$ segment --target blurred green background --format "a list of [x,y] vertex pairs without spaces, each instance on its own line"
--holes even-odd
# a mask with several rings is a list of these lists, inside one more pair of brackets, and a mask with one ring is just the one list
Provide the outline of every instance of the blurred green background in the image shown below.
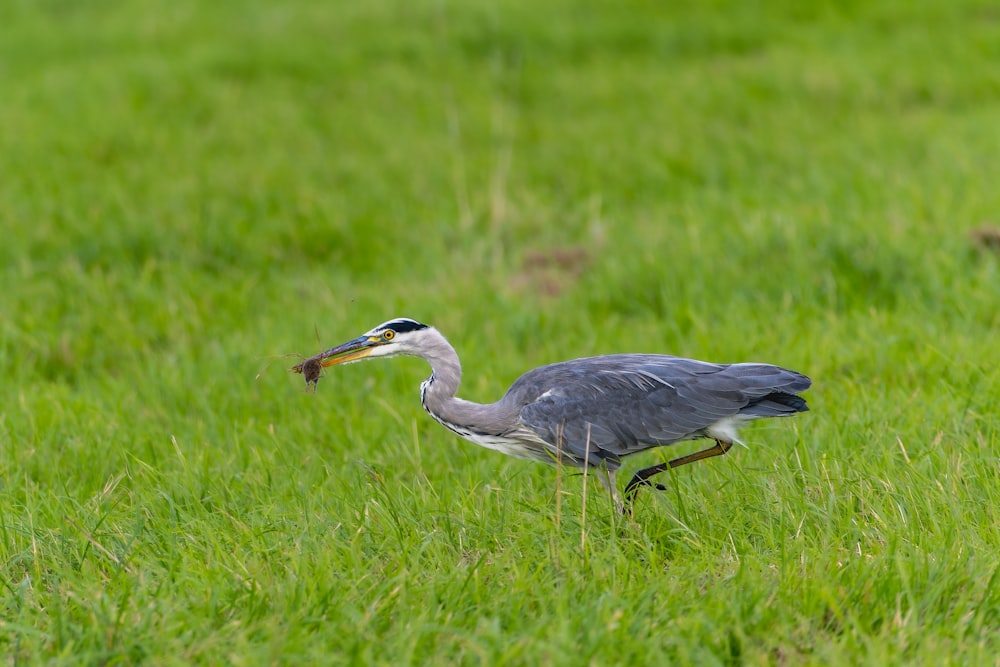
[[[986,2],[474,2],[12,1],[0,5],[0,560],[5,585],[0,640],[9,663],[228,663],[733,664],[996,664],[1000,598],[997,564],[1000,266],[988,240],[1000,219],[1000,10]],[[313,397],[285,370],[296,360],[402,314],[435,325],[449,337],[467,365],[463,397],[492,402],[523,372],[542,363],[611,352],[660,352],[720,361],[767,360],[813,376],[809,415],[748,430],[749,450],[668,476],[672,493],[643,497],[635,524],[622,523],[592,486],[584,509],[581,479],[461,443],[422,414],[416,392],[425,369],[418,360],[354,366],[327,373]],[[669,456],[646,453],[635,469]]]

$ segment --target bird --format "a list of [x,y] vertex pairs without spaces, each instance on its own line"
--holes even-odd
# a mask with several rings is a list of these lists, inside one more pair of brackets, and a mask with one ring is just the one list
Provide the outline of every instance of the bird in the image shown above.
[[[457,435],[476,444],[514,457],[595,470],[619,510],[630,515],[635,493],[644,485],[665,491],[663,484],[654,484],[649,478],[665,470],[727,453],[738,439],[738,428],[746,422],[763,418],[791,416],[809,409],[801,394],[811,386],[811,380],[801,373],[765,363],[717,364],[669,355],[629,353],[587,357],[540,366],[524,374],[494,403],[480,404],[456,397],[462,376],[461,362],[454,348],[436,328],[402,316],[385,322],[360,336],[308,358],[290,370],[304,374],[315,391],[319,368],[376,358],[406,355],[422,358],[431,366],[431,375],[419,385],[422,407],[438,422]],[[625,503],[617,493],[616,473],[625,457],[656,448],[702,438],[714,440],[714,446],[637,471],[624,489]]]

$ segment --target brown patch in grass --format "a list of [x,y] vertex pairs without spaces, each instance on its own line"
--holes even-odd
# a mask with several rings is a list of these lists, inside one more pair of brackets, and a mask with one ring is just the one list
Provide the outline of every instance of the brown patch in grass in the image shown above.
[[523,271],[512,280],[512,286],[516,289],[529,289],[536,290],[547,296],[557,296],[567,289],[579,278],[589,265],[591,260],[590,253],[584,247],[572,246],[571,247],[529,251],[522,261]]
[[1000,253],[1000,227],[992,225],[984,225],[970,230],[969,235],[972,242],[977,248],[997,253]]

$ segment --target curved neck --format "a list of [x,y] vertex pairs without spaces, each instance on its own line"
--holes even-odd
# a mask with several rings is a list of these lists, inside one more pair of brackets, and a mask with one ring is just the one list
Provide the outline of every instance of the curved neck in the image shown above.
[[433,352],[425,352],[420,355],[431,367],[432,374],[421,387],[426,407],[427,401],[432,401],[435,405],[450,399],[454,399],[460,384],[462,373],[461,363],[455,350],[442,336]]
[[421,398],[423,406],[432,416],[444,425],[460,435],[475,434],[500,434],[507,430],[502,408],[499,403],[483,405],[455,397],[462,377],[461,363],[456,352],[443,336],[438,333],[439,339],[430,351],[421,351],[420,356],[431,366],[432,374],[421,386]]

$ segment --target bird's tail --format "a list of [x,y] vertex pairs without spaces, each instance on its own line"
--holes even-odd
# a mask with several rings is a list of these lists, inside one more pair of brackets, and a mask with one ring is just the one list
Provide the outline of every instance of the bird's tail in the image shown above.
[[739,415],[754,418],[789,416],[799,412],[804,412],[809,410],[807,403],[803,398],[797,395],[785,392],[772,392],[752,402],[740,411]]

